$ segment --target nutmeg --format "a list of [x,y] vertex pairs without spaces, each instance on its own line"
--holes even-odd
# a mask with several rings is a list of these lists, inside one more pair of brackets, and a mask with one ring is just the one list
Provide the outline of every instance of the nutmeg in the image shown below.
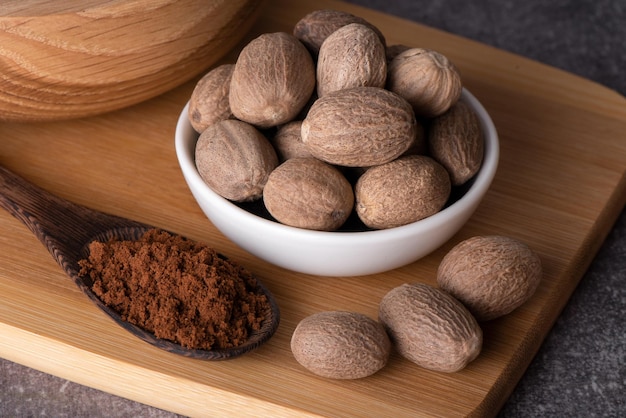
[[301,129],[302,121],[296,120],[280,126],[273,137],[272,142],[276,151],[280,161],[283,162],[291,158],[300,157],[313,157],[302,141],[301,134]]
[[444,168],[430,157],[418,155],[408,155],[378,166],[369,168],[358,180],[355,187],[356,207],[357,216],[368,226],[377,229],[383,229],[405,225],[433,215],[442,209],[449,197],[451,190],[451,186],[448,174]]
[[229,93],[234,64],[224,64],[212,69],[198,81],[191,95],[188,113],[189,120],[194,129],[199,133],[203,132],[207,127],[219,121],[229,119],[233,117],[229,103]]
[[314,57],[317,57],[320,48],[325,39],[339,28],[352,23],[358,23],[367,26],[375,32],[384,46],[386,44],[385,37],[378,28],[361,17],[342,11],[327,9],[323,9],[314,11],[306,15],[296,23],[293,30],[293,34],[308,48]]
[[412,105],[416,115],[430,118],[440,115],[449,109],[460,97],[462,90],[462,82],[459,72],[450,60],[440,52],[422,48],[411,48],[400,53],[393,58],[389,64],[388,71],[387,88],[405,98]]
[[453,185],[457,186],[463,184],[473,177],[479,170],[482,164],[484,153],[484,141],[479,120],[477,116],[467,103],[458,100],[448,111],[432,120],[428,132],[428,143],[431,156],[448,170]]
[[483,338],[482,330],[474,317],[460,302],[442,290],[423,283],[412,283],[399,286],[389,291],[382,299],[379,305],[379,319],[387,331],[394,346],[401,355],[420,366],[431,370],[450,373],[459,371],[464,368],[479,355],[482,348]]
[[317,66],[317,96],[322,97],[330,92],[354,87],[368,86],[384,88],[387,75],[387,65],[384,46],[374,31],[365,25],[353,23],[340,28],[326,38],[320,48]]
[[224,198],[235,201],[252,201],[260,198],[270,173],[279,163],[273,147],[264,135],[251,125],[235,119],[230,119],[215,123],[203,131],[197,142],[195,152],[195,161],[199,174],[209,187]]
[[477,236],[464,240],[451,249],[442,259],[437,272],[437,281],[440,287],[462,302],[474,315],[480,321],[488,321],[510,313],[528,300],[535,292],[542,278],[542,265],[539,256],[525,243],[515,238],[505,236],[493,235],[491,236]]
[[351,167],[367,167],[382,164],[398,157],[413,145],[417,135],[417,121],[409,103],[401,97],[382,88],[370,87],[357,87],[330,93],[318,99],[312,106],[302,124],[302,141],[315,157],[332,164]]
[[338,229],[345,222],[352,211],[354,203],[354,195],[350,184],[337,168],[314,158],[292,158],[279,165],[270,175],[264,189],[263,200],[268,211],[279,222],[296,227],[315,230],[330,231]]
[[291,340],[291,350],[296,360],[304,367],[313,373],[323,377],[337,379],[356,379],[370,376],[384,367],[388,360],[391,349],[389,338],[381,324],[365,315],[356,312],[336,311],[325,311],[308,316],[298,323]]
[[242,50],[235,64],[230,87],[229,102],[233,115],[239,119],[261,128],[273,127],[291,121],[302,110],[313,93],[315,86],[315,69],[311,55],[298,39],[288,33],[279,32],[263,34],[249,42]]

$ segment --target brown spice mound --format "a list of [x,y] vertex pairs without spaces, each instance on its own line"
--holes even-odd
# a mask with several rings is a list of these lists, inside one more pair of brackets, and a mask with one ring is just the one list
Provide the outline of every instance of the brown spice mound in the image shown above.
[[122,319],[152,333],[158,338],[173,341],[187,348],[205,350],[235,347],[245,342],[250,332],[258,329],[270,308],[267,297],[257,289],[257,281],[246,269],[220,257],[215,250],[207,246],[182,237],[174,236],[162,230],[154,229],[145,233],[138,241],[111,240],[107,242],[94,241],[89,246],[90,253],[88,258],[80,261],[80,276],[88,275],[93,281],[92,291],[108,306],[120,314]]

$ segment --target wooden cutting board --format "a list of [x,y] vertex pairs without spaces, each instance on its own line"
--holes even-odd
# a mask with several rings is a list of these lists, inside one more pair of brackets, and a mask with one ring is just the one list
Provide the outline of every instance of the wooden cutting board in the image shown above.
[[[469,223],[442,249],[413,264],[384,274],[352,278],[326,278],[298,274],[272,266],[242,251],[222,236],[203,215],[190,194],[178,168],[173,142],[175,122],[194,86],[193,82],[139,105],[102,116],[70,121],[33,124],[0,123],[0,164],[60,196],[91,207],[160,226],[206,242],[258,273],[276,296],[283,312],[279,330],[269,343],[247,356],[227,362],[207,362],[179,357],[145,344],[108,319],[76,288],[33,235],[8,213],[0,210],[0,357],[108,392],[185,415],[272,416],[494,416],[521,377],[626,202],[626,100],[615,92],[570,74],[474,42],[399,19],[338,2],[271,0],[251,35],[273,31],[290,31],[297,20],[315,8],[339,8],[365,17],[384,31],[390,44],[398,43],[435,49],[449,56],[460,68],[466,86],[490,111],[501,138],[501,164],[491,190]],[[290,353],[289,341],[296,324],[305,316],[323,310],[354,310],[376,318],[379,299],[390,289],[405,282],[419,281],[434,284],[436,267],[446,251],[459,240],[478,234],[505,234],[524,240],[542,256],[546,276],[532,300],[508,316],[484,325],[484,349],[480,357],[460,373],[446,374],[426,371],[394,354],[387,367],[371,377],[353,381],[337,381],[315,377],[297,364]]]

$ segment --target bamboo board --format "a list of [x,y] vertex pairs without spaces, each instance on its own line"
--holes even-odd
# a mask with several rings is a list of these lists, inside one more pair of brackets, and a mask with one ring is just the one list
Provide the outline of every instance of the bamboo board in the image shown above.
[[[283,313],[280,328],[269,343],[249,355],[227,362],[202,362],[163,352],[131,336],[101,313],[67,278],[45,249],[21,223],[2,210],[0,216],[0,357],[108,392],[185,415],[272,416],[494,416],[510,394],[588,266],[626,202],[626,100],[615,92],[570,74],[465,39],[379,13],[332,1],[306,1],[270,0],[251,35],[273,31],[288,31],[301,16],[316,8],[340,8],[365,17],[385,32],[388,42],[433,48],[449,56],[461,70],[465,85],[490,112],[501,138],[501,162],[494,184],[472,219],[451,241],[431,255],[411,265],[384,274],[351,278],[323,278],[290,272],[256,259],[225,239],[203,215],[188,190],[176,163],[173,141],[175,123],[194,86],[192,82],[145,103],[102,116],[62,122],[0,124],[0,164],[59,196],[98,209],[162,227],[210,244],[260,275],[277,299]],[[394,354],[387,367],[371,377],[353,381],[337,381],[315,377],[300,367],[290,354],[289,341],[296,324],[305,316],[323,310],[354,310],[376,318],[378,301],[388,290],[404,282],[419,281],[433,284],[438,263],[455,242],[476,234],[506,234],[524,240],[542,256],[546,275],[534,298],[512,314],[484,325],[485,346],[479,358],[458,374],[446,374],[426,371]]]

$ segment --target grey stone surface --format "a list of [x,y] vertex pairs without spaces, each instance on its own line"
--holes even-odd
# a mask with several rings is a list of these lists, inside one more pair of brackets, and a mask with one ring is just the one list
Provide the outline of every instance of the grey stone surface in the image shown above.
[[[528,417],[626,417],[626,285],[626,212],[623,212],[606,241],[525,374],[499,415],[500,418]],[[513,52],[588,78],[626,95],[626,0],[501,0],[351,0],[351,2],[393,14]],[[26,417],[43,416],[66,417],[172,417],[176,415],[85,387],[0,359],[0,417]],[[626,141],[626,134],[615,141]]]

